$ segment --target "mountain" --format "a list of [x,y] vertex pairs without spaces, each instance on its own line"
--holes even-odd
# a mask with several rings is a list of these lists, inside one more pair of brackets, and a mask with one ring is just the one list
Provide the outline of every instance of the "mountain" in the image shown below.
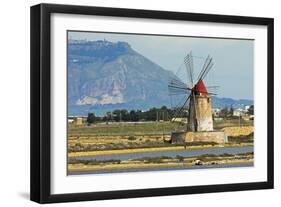
[[236,100],[231,98],[222,98],[214,96],[213,98],[212,96],[212,107],[215,108],[220,108],[231,107],[235,109],[238,108],[243,108],[245,106],[250,105],[254,105],[253,100],[243,99]]
[[[126,42],[110,42],[105,40],[93,41],[84,41],[70,40],[68,43],[68,115],[85,115],[89,112],[93,112],[99,115],[115,109],[138,109],[145,110],[153,107],[170,106],[170,99],[167,86],[169,78],[176,78],[173,73],[163,68],[137,52]],[[237,106],[250,101],[238,101],[231,99],[214,97],[213,102],[214,107],[232,106]]]
[[128,43],[124,42],[119,42],[115,43],[107,41],[70,41],[68,45],[68,95],[69,115],[80,114],[84,114],[91,110],[102,111],[121,107],[129,109],[137,108],[142,109],[147,109],[151,107],[156,107],[169,104],[169,101],[167,85],[169,77],[174,77],[173,73],[164,69],[139,53],[132,49]]

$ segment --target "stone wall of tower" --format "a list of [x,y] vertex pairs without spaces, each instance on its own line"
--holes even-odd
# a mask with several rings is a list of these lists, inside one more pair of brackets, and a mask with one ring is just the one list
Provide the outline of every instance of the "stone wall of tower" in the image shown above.
[[[190,102],[189,119],[189,130],[194,131],[213,131],[213,125],[212,112],[211,97],[207,96],[197,95],[196,96],[195,100],[191,98]],[[194,101],[196,101],[195,106],[194,105]]]

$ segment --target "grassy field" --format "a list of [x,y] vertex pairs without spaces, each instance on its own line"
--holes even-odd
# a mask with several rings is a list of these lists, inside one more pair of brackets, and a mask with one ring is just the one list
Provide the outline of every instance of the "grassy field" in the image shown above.
[[[68,131],[69,137],[97,135],[101,136],[106,135],[151,135],[166,134],[172,131],[180,130],[184,130],[186,126],[184,124],[180,124],[175,122],[165,121],[167,122],[134,122],[128,123],[124,122],[120,123],[118,122],[114,123],[114,122],[108,124],[104,123],[93,124],[89,126],[85,125],[77,126],[73,125],[69,125]],[[248,126],[253,126],[253,121],[248,121],[235,119],[233,120],[228,120],[218,121],[214,122],[214,129],[217,130],[227,127]]]
[[133,122],[129,123],[123,122],[124,123],[115,122],[117,123],[112,122],[114,123],[107,123],[109,124],[103,123],[93,124],[89,126],[84,125],[80,126],[76,126],[70,125],[68,130],[69,136],[81,136],[86,135],[84,136],[93,135],[101,135],[99,136],[106,135],[155,135],[169,133],[172,131],[179,129],[183,129],[185,125],[179,125],[178,123],[170,122],[137,122],[133,123]]

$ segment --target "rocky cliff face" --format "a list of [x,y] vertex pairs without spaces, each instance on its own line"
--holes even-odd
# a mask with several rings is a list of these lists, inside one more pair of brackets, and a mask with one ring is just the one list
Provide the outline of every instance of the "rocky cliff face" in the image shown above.
[[70,41],[68,47],[68,91],[69,113],[72,114],[78,113],[80,107],[84,112],[87,107],[88,110],[98,108],[110,109],[115,107],[132,108],[137,107],[140,109],[146,109],[155,106],[169,105],[169,100],[167,88],[168,80],[173,74],[159,66],[140,54],[133,50],[128,43],[122,42],[113,43],[106,41]]

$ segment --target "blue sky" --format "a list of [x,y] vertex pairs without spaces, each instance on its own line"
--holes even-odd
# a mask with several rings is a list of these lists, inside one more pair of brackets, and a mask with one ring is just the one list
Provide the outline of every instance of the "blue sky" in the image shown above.
[[215,63],[205,80],[207,86],[214,85],[221,86],[217,92],[219,97],[228,97],[236,99],[253,99],[253,75],[254,68],[253,61],[254,40],[221,39],[215,38],[180,37],[172,36],[161,36],[108,33],[85,32],[69,32],[69,38],[72,39],[79,40],[83,39],[92,41],[105,39],[112,42],[124,41],[129,43],[133,49],[151,60],[167,70],[175,72],[184,70],[182,63],[183,63],[183,59],[191,50],[194,57],[194,67],[195,75],[200,72],[205,59],[209,54],[213,59]]

